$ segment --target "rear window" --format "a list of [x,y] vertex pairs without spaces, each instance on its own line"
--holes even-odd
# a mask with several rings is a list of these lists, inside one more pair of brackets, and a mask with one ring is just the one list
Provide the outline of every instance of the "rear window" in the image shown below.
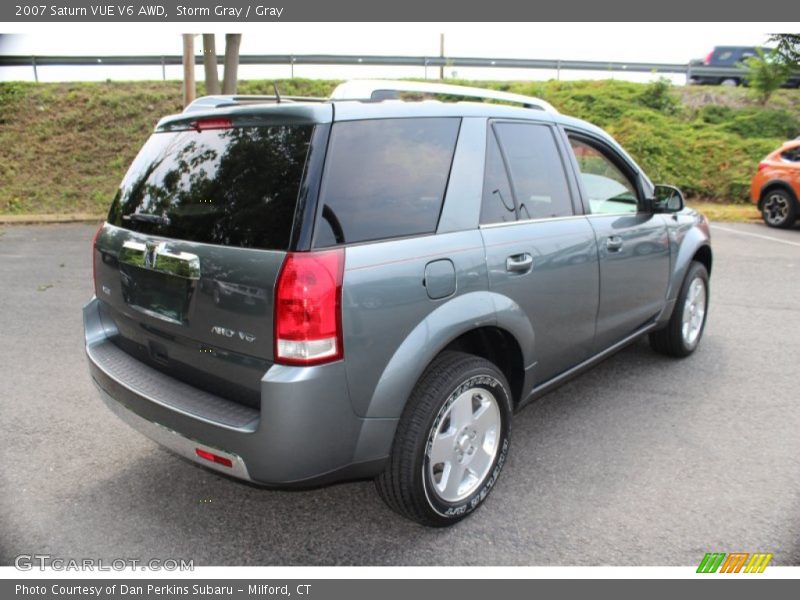
[[460,123],[459,118],[418,118],[414,119],[386,119],[335,123],[332,129],[321,193],[322,210],[315,235],[315,247],[326,247],[339,244],[431,233],[436,229],[450,170]]
[[288,248],[296,203],[313,126],[309,125],[245,127],[215,130],[154,133],[142,149],[127,173],[112,204],[108,221],[115,225],[144,233],[195,242],[263,249],[284,250]]

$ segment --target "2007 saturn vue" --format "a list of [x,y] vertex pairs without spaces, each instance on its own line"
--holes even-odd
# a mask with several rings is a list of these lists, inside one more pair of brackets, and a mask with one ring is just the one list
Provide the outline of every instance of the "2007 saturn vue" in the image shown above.
[[[95,296],[84,309],[86,345],[91,374],[107,405],[123,420],[164,446],[211,469],[268,486],[302,486],[358,478],[375,478],[379,494],[398,514],[438,527],[456,522],[480,506],[497,481],[510,450],[512,415],[533,399],[646,333],[656,351],[679,358],[693,353],[701,339],[707,313],[712,256],[707,220],[685,206],[678,189],[653,183],[612,137],[586,122],[563,116],[543,100],[499,92],[421,83],[360,81],[343,84],[327,100],[257,97],[211,97],[199,99],[180,114],[162,119],[130,168],[93,243]],[[418,100],[427,94],[469,98],[469,102]]]

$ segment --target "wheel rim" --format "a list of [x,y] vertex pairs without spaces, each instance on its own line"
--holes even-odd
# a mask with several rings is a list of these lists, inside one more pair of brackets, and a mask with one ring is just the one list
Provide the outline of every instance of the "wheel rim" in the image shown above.
[[763,212],[765,219],[769,224],[778,225],[782,224],[787,219],[789,212],[789,200],[780,194],[770,194],[763,203]]
[[699,277],[697,277],[691,282],[684,305],[682,319],[682,334],[685,344],[690,348],[697,344],[703,325],[706,309],[706,300],[707,296],[705,282]]
[[475,492],[487,476],[498,454],[501,428],[501,415],[497,400],[493,394],[484,388],[475,387],[462,392],[451,402],[445,404],[434,422],[427,444],[427,475],[433,492],[443,501],[453,503],[463,500]]

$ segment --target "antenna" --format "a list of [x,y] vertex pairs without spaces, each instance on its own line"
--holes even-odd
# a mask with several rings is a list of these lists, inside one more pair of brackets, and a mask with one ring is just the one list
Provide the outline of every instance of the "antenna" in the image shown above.
[[277,84],[274,80],[273,83],[273,88],[275,93],[276,103],[280,104],[281,100],[281,99],[277,85]]

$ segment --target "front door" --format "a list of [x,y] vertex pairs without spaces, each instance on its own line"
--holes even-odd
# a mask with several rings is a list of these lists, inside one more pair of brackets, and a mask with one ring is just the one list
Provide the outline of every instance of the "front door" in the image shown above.
[[670,251],[665,216],[641,211],[641,193],[631,166],[612,149],[599,140],[570,134],[570,142],[577,164],[589,221],[594,230],[597,242],[600,268],[600,301],[594,350],[598,352],[616,343],[646,324],[659,314],[665,304],[670,266]]

